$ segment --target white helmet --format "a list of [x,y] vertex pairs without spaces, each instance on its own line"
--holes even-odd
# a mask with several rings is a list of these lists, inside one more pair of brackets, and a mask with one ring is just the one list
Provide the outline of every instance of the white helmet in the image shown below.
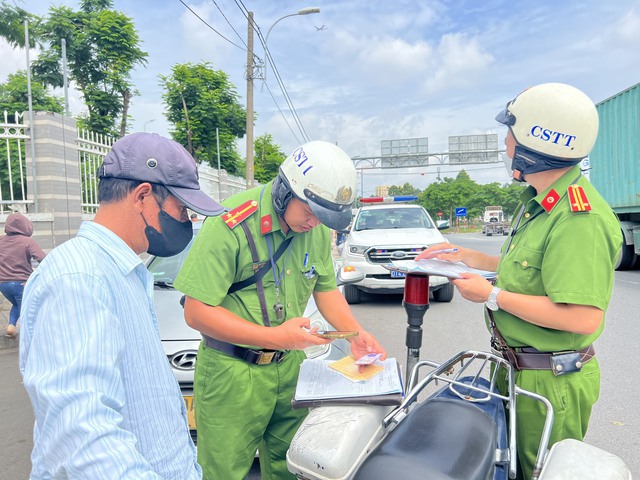
[[351,158],[339,147],[331,143],[323,141],[311,141],[297,148],[281,165],[278,177],[274,183],[274,206],[281,217],[290,199],[289,191],[299,199],[308,204],[312,211],[319,221],[330,228],[337,230],[343,230],[348,226],[351,220],[351,206],[355,199],[355,193],[357,182],[357,174]]
[[571,160],[578,160],[587,156],[595,143],[599,127],[598,114],[592,101],[581,91],[569,85],[558,83],[547,83],[532,87],[524,91],[506,105],[505,109],[496,116],[497,121],[509,127],[517,143],[528,150],[553,158]]

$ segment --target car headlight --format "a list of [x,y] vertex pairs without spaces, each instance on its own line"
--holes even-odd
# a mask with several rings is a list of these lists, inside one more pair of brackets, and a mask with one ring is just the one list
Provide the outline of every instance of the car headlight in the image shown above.
[[349,245],[349,253],[356,255],[364,255],[365,251],[370,247],[365,246],[355,245]]

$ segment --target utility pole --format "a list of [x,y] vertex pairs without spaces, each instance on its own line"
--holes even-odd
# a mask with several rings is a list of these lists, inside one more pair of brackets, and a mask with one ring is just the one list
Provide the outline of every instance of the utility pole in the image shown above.
[[38,206],[38,200],[37,187],[35,143],[34,124],[34,118],[32,96],[31,73],[31,69],[29,53],[30,48],[29,39],[29,35],[28,20],[24,20],[25,49],[26,53],[27,86],[27,88],[29,119],[29,139],[31,154],[31,160],[33,187],[33,194],[34,208],[36,213],[39,213]]
[[66,43],[66,39],[62,38],[61,41],[61,52],[63,64],[63,84],[65,104],[65,115],[70,116],[69,104],[68,87],[68,70],[67,66]]
[[253,147],[253,125],[254,121],[253,100],[253,77],[254,73],[253,52],[253,31],[254,27],[253,18],[253,12],[249,11],[248,16],[247,66],[246,76],[247,80],[246,131],[246,185],[248,189],[254,187],[254,170]]

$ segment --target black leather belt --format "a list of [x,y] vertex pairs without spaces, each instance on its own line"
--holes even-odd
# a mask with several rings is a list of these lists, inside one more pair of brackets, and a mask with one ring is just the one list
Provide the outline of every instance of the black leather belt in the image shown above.
[[250,364],[259,365],[267,365],[275,362],[280,363],[287,352],[278,350],[256,350],[242,347],[215,339],[209,336],[203,335],[203,339],[207,347],[213,349],[244,361]]
[[557,365],[552,360],[557,357],[568,354],[576,354],[577,359],[574,368],[580,369],[582,365],[591,360],[595,355],[595,350],[592,344],[578,351],[547,352],[542,352],[532,347],[517,347],[513,348],[509,347],[505,350],[496,352],[501,355],[518,370],[554,370],[554,373],[560,373]]

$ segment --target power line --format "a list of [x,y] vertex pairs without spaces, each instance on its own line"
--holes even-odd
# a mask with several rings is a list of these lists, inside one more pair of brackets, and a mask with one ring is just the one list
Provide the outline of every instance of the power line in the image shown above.
[[[308,142],[309,138],[304,128],[286,88],[268,48],[259,27],[253,22],[252,26],[258,37],[263,47],[265,54],[272,66],[276,80],[294,120],[304,139]],[[248,21],[248,10],[241,0],[235,0],[236,4]],[[262,82],[266,84],[266,80]]]
[[295,133],[291,127],[284,114],[280,108],[267,83],[268,82],[264,82],[264,84],[268,91],[276,106],[287,126],[296,140],[296,141],[299,145],[301,143]]
[[[272,66],[276,80],[294,120],[304,139],[308,142],[309,138],[299,117],[273,59],[267,47],[259,27],[252,21],[252,27],[259,39]],[[215,0],[211,0],[220,13],[244,45],[244,48],[230,40],[214,28],[182,0],[179,0],[185,7],[205,25],[229,43],[246,52],[248,48],[244,40],[230,22]],[[262,81],[266,87],[275,105],[290,131],[298,143],[300,142],[275,98],[266,81]],[[236,4],[248,22],[248,10],[241,0],[235,0]],[[263,62],[258,56],[254,54],[254,59],[258,60],[257,64]]]
[[242,36],[238,33],[234,27],[230,22],[224,13],[218,5],[215,0],[211,0],[221,14],[227,23],[235,33],[243,44],[245,45],[245,51],[248,47]]
[[294,119],[304,139],[308,142],[309,138],[289,95],[269,50],[259,29],[256,29],[256,31],[265,51],[265,55],[269,61],[264,64],[266,69],[266,63],[271,63],[274,74]]
[[236,44],[227,38],[222,34],[219,32],[201,17],[190,7],[182,0],[179,0],[185,7],[203,23],[210,29],[213,31],[229,43],[242,50],[246,51],[246,48],[244,48]]

